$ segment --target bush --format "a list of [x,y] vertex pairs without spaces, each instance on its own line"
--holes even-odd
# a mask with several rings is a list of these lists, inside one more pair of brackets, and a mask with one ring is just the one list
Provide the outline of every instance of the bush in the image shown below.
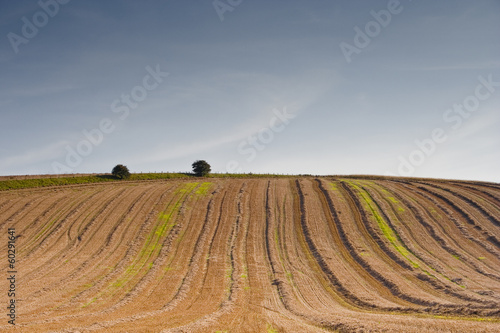
[[192,165],[193,171],[196,176],[201,177],[207,176],[210,173],[211,169],[210,165],[205,161],[203,160],[196,160]]
[[125,179],[130,178],[130,174],[129,170],[126,166],[119,164],[115,166],[112,171],[112,175],[120,179]]

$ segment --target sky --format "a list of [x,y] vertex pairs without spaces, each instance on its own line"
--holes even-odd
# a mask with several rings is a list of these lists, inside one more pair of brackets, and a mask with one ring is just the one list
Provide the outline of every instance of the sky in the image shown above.
[[387,1],[247,0],[98,1],[68,0],[0,0],[0,175],[80,173],[107,173],[117,164],[124,164],[133,172],[189,172],[194,160],[206,160],[215,172],[228,172],[332,175],[367,174],[460,179],[500,182],[500,0]]

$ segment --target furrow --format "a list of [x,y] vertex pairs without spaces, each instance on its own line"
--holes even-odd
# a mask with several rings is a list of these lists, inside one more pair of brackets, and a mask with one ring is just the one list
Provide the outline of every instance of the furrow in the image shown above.
[[476,262],[471,259],[472,255],[468,253],[463,253],[467,251],[458,245],[455,239],[449,237],[443,229],[439,221],[438,222],[432,213],[428,212],[423,204],[415,202],[414,203],[406,199],[399,191],[395,192],[392,188],[392,195],[406,207],[408,207],[418,223],[426,230],[428,235],[445,251],[451,255],[451,256],[464,262],[479,273],[490,278],[500,281],[500,276],[498,275],[487,272],[480,267]]
[[[368,282],[373,290],[377,290],[385,297],[399,305],[394,307],[382,307],[375,304],[371,306],[388,311],[403,310],[413,303],[401,302],[401,299],[394,284],[383,276],[381,273],[376,270],[365,260],[357,252],[347,236],[329,193],[325,188],[319,179],[315,179],[315,188],[322,195],[321,200],[326,200],[325,211],[328,211],[331,215],[330,232],[337,237],[335,237],[336,243],[343,244],[344,256],[351,266],[357,270],[359,274],[365,278],[365,282]],[[380,291],[385,289],[389,293]]]
[[[477,308],[479,309],[495,307],[497,304],[464,293],[464,291],[456,288],[452,289],[448,284],[438,279],[435,274],[429,272],[437,272],[444,277],[444,281],[451,282],[456,286],[459,286],[458,282],[455,282],[434,266],[434,263],[429,261],[427,257],[413,246],[410,244],[420,244],[412,235],[415,233],[409,232],[404,232],[407,227],[408,223],[398,223],[398,227],[387,214],[391,211],[386,207],[382,208],[380,203],[375,197],[373,193],[364,186],[360,186],[371,198],[391,228],[395,233],[404,248],[406,249],[425,266],[430,268],[430,271],[425,269],[420,263],[419,267],[425,274],[420,273],[416,274],[417,278],[429,285],[440,294],[444,293],[457,299],[464,301],[477,303],[482,305],[474,305],[469,304],[469,308]],[[397,213],[393,211],[395,218],[397,218]]]
[[[492,244],[497,248],[500,248],[500,242],[497,237],[486,230],[481,226],[466,212],[448,198],[440,194],[421,185],[417,185],[416,187],[421,190],[426,192],[440,199],[444,202],[460,215],[465,221],[481,234],[484,236],[485,240]],[[500,258],[500,254],[497,249],[492,249],[491,247],[482,245],[485,249]],[[474,238],[477,243],[482,244],[482,242]]]

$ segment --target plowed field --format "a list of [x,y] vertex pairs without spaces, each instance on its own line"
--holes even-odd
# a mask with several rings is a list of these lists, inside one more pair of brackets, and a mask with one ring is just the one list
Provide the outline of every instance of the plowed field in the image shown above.
[[[3,256],[0,289],[4,312],[0,327],[1,332],[323,332],[500,332],[500,184],[429,180],[299,177],[242,179],[204,178],[120,182],[0,191],[0,252]],[[8,228],[16,228],[16,326],[8,323]]]

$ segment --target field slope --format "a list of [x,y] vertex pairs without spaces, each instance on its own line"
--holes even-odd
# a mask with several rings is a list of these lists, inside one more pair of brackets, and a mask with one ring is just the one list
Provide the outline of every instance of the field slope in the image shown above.
[[[0,250],[4,257],[0,282],[1,299],[5,313],[0,325],[1,332],[370,332],[500,332],[500,184],[416,179],[314,177],[252,178],[185,178],[177,179],[96,183],[6,190],[0,192]],[[8,325],[7,308],[9,291],[7,252],[8,228],[16,228],[16,326]]]

